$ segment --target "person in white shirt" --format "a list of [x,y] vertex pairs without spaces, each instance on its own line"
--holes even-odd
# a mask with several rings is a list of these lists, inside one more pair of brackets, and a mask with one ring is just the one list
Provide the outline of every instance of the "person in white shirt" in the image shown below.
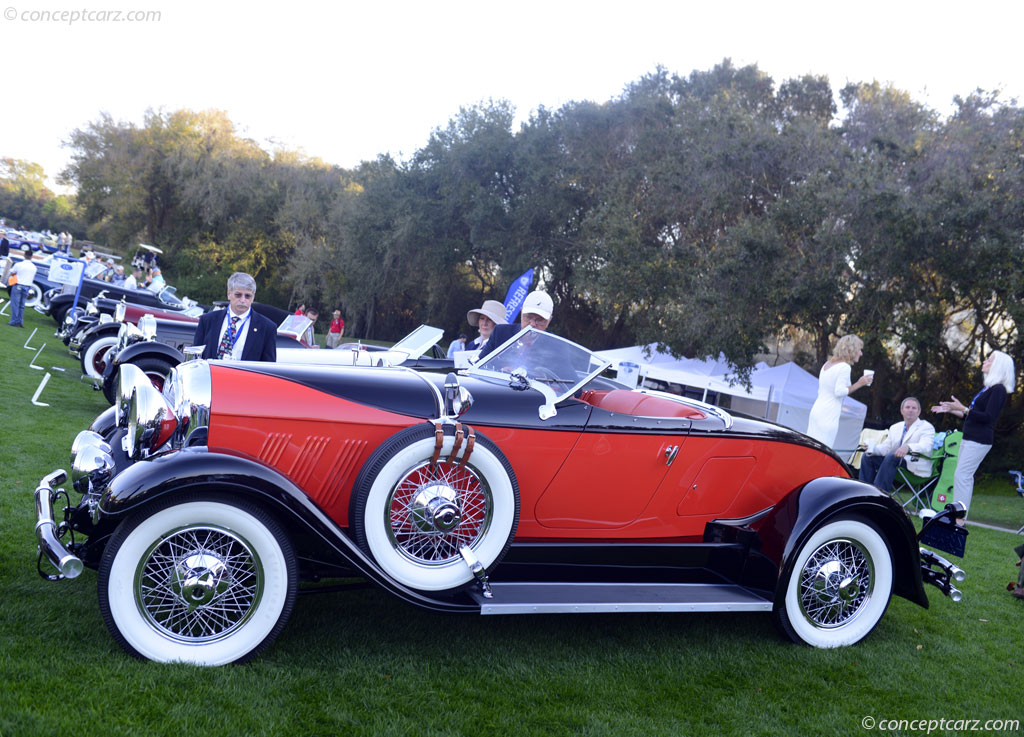
[[127,289],[138,289],[138,278],[141,277],[141,270],[135,269],[130,275],[126,277],[122,286]]
[[15,264],[10,271],[10,277],[17,277],[17,284],[10,288],[11,310],[11,319],[7,325],[17,327],[23,327],[23,319],[25,308],[37,270],[32,260],[32,253],[30,248],[25,248],[23,260]]
[[871,483],[884,492],[890,492],[898,468],[903,467],[920,477],[930,476],[933,462],[927,458],[915,459],[908,454],[914,452],[928,456],[932,454],[935,430],[931,423],[920,419],[921,405],[918,399],[912,396],[904,399],[901,405],[902,422],[897,422],[889,428],[887,437],[877,445],[870,443],[862,459],[859,477],[862,482]]

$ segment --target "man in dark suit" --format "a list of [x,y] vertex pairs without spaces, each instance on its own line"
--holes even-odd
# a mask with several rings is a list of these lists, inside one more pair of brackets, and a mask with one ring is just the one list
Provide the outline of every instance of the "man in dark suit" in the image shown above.
[[201,358],[208,359],[220,358],[232,360],[276,361],[276,326],[272,321],[251,309],[256,289],[256,283],[250,275],[237,271],[229,277],[227,284],[228,309],[211,311],[202,316],[197,327],[193,344],[205,346]]

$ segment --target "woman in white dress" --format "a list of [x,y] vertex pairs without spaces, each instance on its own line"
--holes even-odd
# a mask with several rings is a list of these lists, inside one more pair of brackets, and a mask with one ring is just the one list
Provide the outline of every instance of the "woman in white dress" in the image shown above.
[[851,366],[859,360],[862,354],[863,341],[855,335],[846,335],[839,339],[831,356],[821,369],[819,375],[818,396],[811,409],[807,434],[832,448],[836,438],[844,399],[856,390],[871,383],[873,376],[867,373],[851,385]]

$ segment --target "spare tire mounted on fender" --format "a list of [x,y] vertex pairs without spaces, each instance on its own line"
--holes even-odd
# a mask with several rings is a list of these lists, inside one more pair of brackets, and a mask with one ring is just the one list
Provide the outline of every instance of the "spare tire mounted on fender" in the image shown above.
[[351,524],[358,544],[393,579],[418,591],[448,592],[460,589],[475,578],[460,552],[467,546],[488,571],[501,560],[515,535],[519,514],[519,493],[513,469],[499,447],[477,431],[468,463],[462,464],[468,442],[460,444],[455,459],[449,458],[456,441],[454,426],[445,425],[441,453],[436,456],[435,425],[424,424],[404,429],[385,441],[369,458],[355,481],[351,505]]

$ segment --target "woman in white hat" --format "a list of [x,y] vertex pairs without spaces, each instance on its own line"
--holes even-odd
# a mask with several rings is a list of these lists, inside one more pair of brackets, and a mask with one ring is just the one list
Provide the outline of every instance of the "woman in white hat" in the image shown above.
[[470,310],[467,314],[467,322],[473,327],[478,328],[480,336],[466,346],[466,350],[478,350],[484,347],[491,336],[495,326],[507,324],[504,305],[496,300],[486,300],[480,308]]

